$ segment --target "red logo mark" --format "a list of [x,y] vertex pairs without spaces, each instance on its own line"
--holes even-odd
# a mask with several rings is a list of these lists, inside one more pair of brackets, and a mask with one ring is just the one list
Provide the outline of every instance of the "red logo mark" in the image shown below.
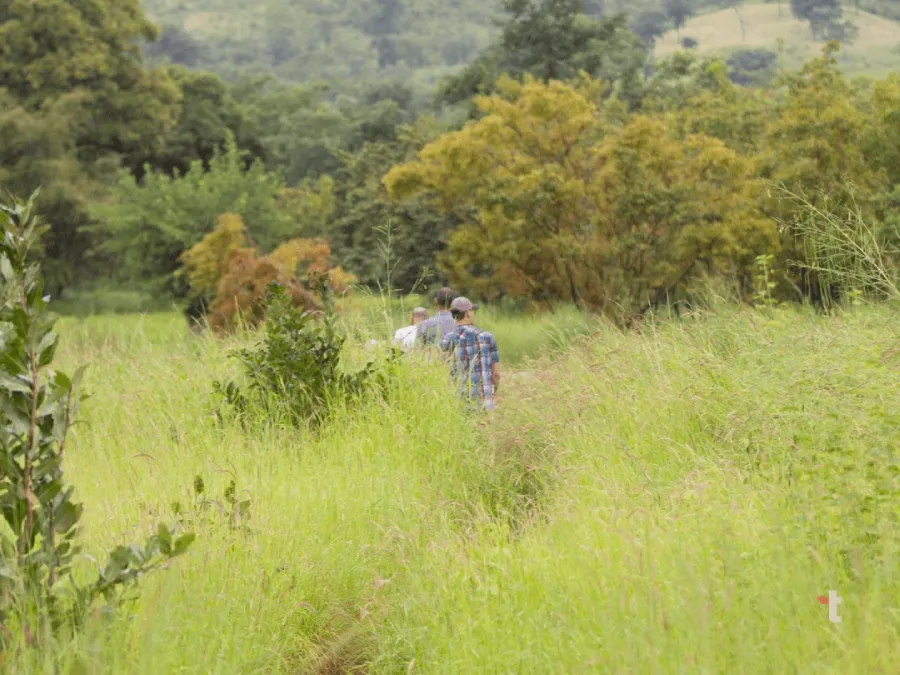
[[820,603],[824,605],[828,605],[829,603],[829,598],[826,596],[818,596],[817,599]]

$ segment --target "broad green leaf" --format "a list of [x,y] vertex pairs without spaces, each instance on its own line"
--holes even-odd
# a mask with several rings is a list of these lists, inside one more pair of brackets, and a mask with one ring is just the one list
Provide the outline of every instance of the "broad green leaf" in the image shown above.
[[186,533],[186,534],[179,536],[175,542],[174,548],[172,554],[173,556],[177,556],[183,554],[197,537],[194,533]]
[[157,529],[157,537],[159,541],[160,551],[165,555],[170,555],[172,548],[172,537],[171,532],[165,524],[160,523]]

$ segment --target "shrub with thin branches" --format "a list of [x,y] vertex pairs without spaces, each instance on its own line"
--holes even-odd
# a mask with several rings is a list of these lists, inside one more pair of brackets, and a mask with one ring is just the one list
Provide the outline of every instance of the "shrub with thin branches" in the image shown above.
[[[846,205],[840,205],[822,198],[820,205],[815,203],[802,194],[796,193],[783,186],[776,186],[778,195],[793,206],[793,218],[781,221],[782,230],[796,239],[803,258],[791,261],[792,265],[813,275],[824,291],[839,289],[845,292],[854,292],[878,300],[900,300],[900,284],[898,280],[898,266],[900,251],[891,241],[886,232],[875,227],[856,202]],[[831,297],[826,291],[822,297]]]

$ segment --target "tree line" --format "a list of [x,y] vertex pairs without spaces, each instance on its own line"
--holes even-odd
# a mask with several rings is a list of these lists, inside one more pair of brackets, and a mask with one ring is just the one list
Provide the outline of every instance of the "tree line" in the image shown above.
[[[648,62],[648,46],[625,15],[608,16],[578,0],[507,0],[498,36],[458,73],[442,80],[432,100],[422,102],[407,82],[382,81],[337,91],[324,85],[290,85],[268,76],[245,77],[230,83],[208,72],[142,64],[140,44],[159,36],[136,1],[15,0],[3,3],[0,97],[0,184],[23,195],[41,184],[40,214],[51,226],[44,249],[49,288],[54,295],[101,280],[142,284],[161,296],[190,300],[199,294],[183,271],[185,253],[214,231],[224,215],[238,218],[254,260],[292,239],[305,249],[327,242],[328,267],[340,266],[364,284],[375,284],[386,272],[382,244],[390,236],[393,284],[406,291],[421,283],[447,282],[487,298],[539,303],[569,302],[614,313],[635,312],[677,296],[704,274],[728,277],[750,294],[757,257],[770,254],[782,268],[799,247],[778,225],[792,219],[797,205],[772,195],[768,186],[776,183],[833,209],[853,204],[893,237],[900,168],[896,114],[900,85],[896,76],[880,81],[847,81],[837,67],[833,44],[799,73],[777,73],[777,62],[762,59],[763,79],[749,78],[743,66],[682,52],[661,63]],[[809,292],[807,278],[785,270],[779,290],[786,298]]]

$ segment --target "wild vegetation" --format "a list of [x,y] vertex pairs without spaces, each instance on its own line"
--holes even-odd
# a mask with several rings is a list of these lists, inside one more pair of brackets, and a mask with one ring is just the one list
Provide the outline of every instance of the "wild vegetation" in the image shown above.
[[[500,31],[495,22],[503,17],[504,7],[535,7],[544,13],[550,2],[507,0],[440,2],[433,0],[365,0],[353,3],[300,0],[268,0],[250,5],[232,0],[145,0],[144,6],[149,16],[162,25],[162,39],[148,50],[153,58],[197,68],[211,69],[229,80],[243,73],[273,73],[283,79],[300,82],[320,80],[351,86],[353,82],[398,79],[413,83],[419,92],[433,86],[438,78],[471,61],[474,54],[490,46]],[[751,0],[587,0],[581,3],[587,16],[594,19],[626,14],[642,37],[657,37],[671,30],[690,37],[692,18],[721,9],[752,27],[757,3]],[[862,11],[900,21],[900,10],[889,0],[855,0],[843,4],[835,0],[767,0],[786,18],[793,14],[808,25],[822,26],[818,38],[841,38],[843,34],[834,28],[846,23],[857,24],[854,12]],[[737,46],[741,33],[736,29],[721,37]],[[555,5],[575,4],[566,0]]]
[[[898,331],[895,310],[860,306],[825,315],[790,308],[744,309],[721,305],[717,314],[697,314],[682,322],[646,323],[640,333],[595,323],[591,337],[558,342],[562,350],[536,361],[503,357],[507,375],[495,417],[478,424],[456,405],[444,371],[434,364],[404,360],[391,381],[390,404],[336,405],[317,432],[278,424],[248,425],[210,415],[213,381],[239,372],[226,356],[236,343],[190,334],[178,314],[67,320],[62,326],[64,364],[90,362],[83,385],[93,392],[66,452],[67,474],[85,503],[83,538],[90,553],[176,512],[194,521],[198,539],[167,573],[146,578],[139,601],[110,625],[89,623],[81,637],[58,652],[24,652],[12,672],[43,672],[77,663],[89,672],[347,672],[364,667],[370,672],[572,671],[717,669],[747,671],[835,667],[843,672],[889,672],[897,646],[897,456],[894,447]],[[487,313],[481,322],[505,348],[511,336],[529,336],[528,353],[535,356],[546,341],[530,320]],[[234,481],[239,501],[250,503],[238,529],[213,506],[194,515],[196,476],[203,476],[205,499],[219,499]],[[838,590],[843,624],[832,624],[816,597]]]
[[52,652],[65,649],[65,644],[81,631],[90,613],[104,606],[107,613],[114,613],[123,605],[138,578],[188,549],[194,534],[179,535],[163,522],[143,545],[117,546],[88,583],[75,569],[79,564],[79,524],[84,507],[73,499],[73,489],[64,478],[63,464],[67,442],[84,396],[80,390],[83,368],[79,368],[72,377],[51,368],[60,337],[53,330],[56,319],[47,309],[40,264],[31,259],[45,229],[37,225],[33,201],[0,205],[3,235],[0,245],[0,268],[3,278],[0,287],[0,333],[3,342],[0,357],[0,509],[5,524],[0,542],[0,627],[0,667],[16,671],[18,663],[31,661],[31,651]]
[[[368,673],[785,671],[890,672],[900,646],[898,550],[900,477],[897,448],[900,243],[900,81],[886,53],[863,65],[858,56],[875,43],[871,26],[900,19],[886,0],[798,0],[766,6],[727,0],[510,0],[487,2],[148,0],[149,22],[137,0],[0,0],[0,182],[15,193],[40,197],[2,209],[0,328],[0,671],[12,673]],[[494,413],[481,416],[461,405],[443,362],[427,349],[401,357],[385,339],[445,282],[480,303],[476,322],[498,339],[503,376]],[[777,13],[801,32],[779,51],[756,34],[755,17]],[[734,18],[730,39],[715,43],[694,29]],[[821,606],[831,590],[842,597],[840,608]],[[54,368],[89,367],[71,380]],[[77,314],[54,323],[48,308]]]
[[[71,301],[109,283],[154,297],[157,306],[190,305],[192,314],[212,304],[218,289],[192,289],[183,271],[184,253],[213,231],[223,214],[239,215],[255,250],[244,266],[252,274],[263,255],[294,239],[326,241],[331,265],[341,267],[370,289],[385,277],[381,241],[392,239],[392,284],[403,291],[449,281],[462,291],[522,306],[574,302],[586,309],[627,316],[664,301],[690,301],[689,287],[698,274],[727,276],[746,293],[756,255],[772,255],[781,298],[810,296],[811,280],[789,275],[785,262],[797,252],[790,241],[773,236],[779,222],[793,218],[789,203],[773,203],[765,186],[774,182],[814,200],[827,193],[840,207],[854,201],[877,230],[888,233],[898,177],[894,115],[898,87],[895,76],[853,84],[840,71],[841,51],[827,45],[800,70],[777,72],[777,59],[765,51],[717,57],[681,52],[661,61],[648,60],[653,41],[634,34],[637,7],[569,0],[526,0],[503,3],[496,35],[470,54],[471,62],[436,87],[428,110],[409,79],[374,78],[365,86],[290,84],[251,73],[228,84],[216,75],[175,65],[142,66],[136,42],[152,40],[156,31],[134,3],[97,3],[71,3],[46,33],[36,3],[10,3],[4,59],[11,76],[4,81],[2,165],[6,187],[21,195],[44,185],[39,214],[52,226],[45,243],[45,269],[52,297]],[[504,202],[490,205],[462,181],[403,190],[397,176],[410,177],[417,157],[431,157],[451,173],[456,162],[482,153],[484,139],[496,131],[506,140],[490,149],[514,164],[476,173]],[[687,2],[650,7],[680,27],[708,6]],[[359,6],[342,27],[396,10],[412,21],[411,9],[399,5]],[[541,236],[517,223],[541,202]],[[661,164],[633,159],[651,148],[667,160]],[[114,88],[89,74],[93,63],[111,76]],[[553,108],[576,102],[580,117]],[[278,14],[288,26],[294,4]],[[41,59],[34,59],[36,45],[47,43]],[[331,44],[329,54],[346,53]]]

